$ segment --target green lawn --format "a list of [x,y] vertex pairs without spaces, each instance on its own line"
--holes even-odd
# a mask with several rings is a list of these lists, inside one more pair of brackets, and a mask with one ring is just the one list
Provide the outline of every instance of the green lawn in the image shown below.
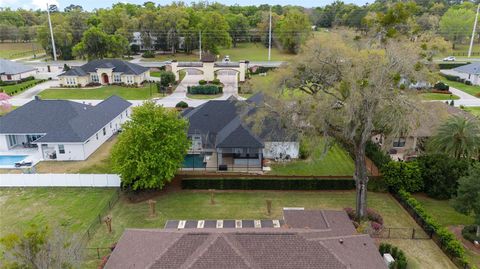
[[155,85],[146,84],[144,87],[137,88],[116,86],[111,85],[98,88],[70,88],[48,89],[43,91],[39,94],[41,98],[46,99],[68,99],[91,100],[100,100],[105,99],[113,95],[117,95],[125,99],[130,100],[144,100],[159,96],[156,89]]
[[[268,49],[263,44],[259,43],[239,43],[236,48],[220,48],[220,56],[217,60],[222,60],[224,56],[228,55],[232,61],[246,60],[253,61],[268,61]],[[165,55],[156,55],[155,58],[142,58],[143,61],[168,61],[172,60],[183,61],[199,61],[199,57],[198,52],[194,52],[196,53],[190,54],[178,53],[174,55],[169,54]],[[272,48],[271,55],[271,61],[287,61],[292,60],[295,55],[284,52],[281,50],[276,48]]]
[[421,96],[421,98],[425,100],[458,100],[459,98],[458,96],[451,94],[433,93],[423,93],[419,95]]
[[467,216],[456,211],[453,208],[448,200],[438,200],[430,198],[428,196],[421,194],[414,194],[415,197],[425,208],[440,224],[444,226],[461,225],[472,224],[474,220],[472,216]]
[[209,99],[213,99],[221,97],[224,94],[220,93],[222,94],[208,94],[187,94],[187,97],[193,99],[203,99],[201,100]]
[[34,43],[22,43],[24,42],[14,43],[7,42],[3,43],[0,43],[0,58],[11,59],[32,56],[32,58],[34,53],[39,54],[45,53],[45,52],[42,47],[38,44]]
[[324,138],[317,138],[310,141],[310,145],[305,148],[311,148],[311,156],[306,160],[298,160],[289,162],[282,164],[276,164],[272,165],[272,174],[285,175],[308,175],[327,176],[331,175],[352,176],[354,169],[354,164],[352,159],[346,151],[341,146],[336,143],[334,144],[324,153]]
[[470,113],[479,117],[480,117],[480,107],[464,107],[463,110],[470,112]]
[[445,83],[452,87],[467,93],[471,95],[476,96],[478,93],[480,96],[480,86],[467,85],[463,83],[453,81],[445,80],[441,80]]
[[[15,84],[14,85],[0,86],[1,91],[2,90],[9,95],[15,95],[20,93],[26,90],[27,89],[32,87],[37,84],[39,80],[35,79],[35,80],[26,81],[21,83]],[[17,91],[16,92],[16,93],[13,92]],[[23,87],[23,91],[22,89]]]
[[19,231],[27,227],[32,224],[43,225],[47,225],[53,228],[58,226],[62,226],[68,231],[82,235],[93,220],[97,218],[97,215],[114,193],[115,189],[101,188],[0,188],[0,237]]

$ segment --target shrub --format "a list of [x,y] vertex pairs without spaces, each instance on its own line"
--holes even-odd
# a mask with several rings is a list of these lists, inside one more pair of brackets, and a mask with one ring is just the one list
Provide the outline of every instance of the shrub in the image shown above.
[[391,160],[390,156],[378,146],[378,145],[371,141],[368,141],[366,147],[366,156],[380,169],[386,164],[390,162]]
[[187,87],[187,92],[190,94],[201,94],[212,95],[222,93],[222,87],[220,87],[216,85],[199,85],[197,86],[193,86]]
[[384,224],[383,218],[379,213],[374,210],[370,208],[367,208],[366,212],[367,214],[367,219],[373,222],[376,222],[382,225]]
[[201,81],[200,79],[199,83],[198,81],[199,85],[206,85],[207,83],[207,81],[202,79]]
[[390,253],[394,259],[396,261],[395,262],[391,264],[389,268],[398,269],[406,269],[407,267],[407,260],[404,252],[400,249],[399,248],[388,243],[381,243],[379,247],[379,252],[380,252],[382,256],[386,253]]
[[143,58],[154,58],[155,56],[155,54],[151,51],[145,51],[142,55]]
[[422,180],[424,184],[424,190],[429,197],[440,199],[448,199],[455,195],[457,191],[458,181],[459,178],[466,175],[469,165],[469,161],[464,159],[456,159],[444,154],[427,154],[418,157],[416,160],[420,169]]
[[161,85],[165,87],[166,87],[172,84],[176,81],[175,75],[173,72],[169,71],[161,71],[160,73],[160,77]]
[[188,108],[188,104],[186,102],[182,101],[181,101],[177,103],[175,107],[178,108]]
[[468,85],[472,85],[472,82],[468,80],[465,80],[465,84]]
[[478,236],[476,235],[477,225],[466,225],[462,230],[462,236],[467,240],[473,243],[475,241],[476,241],[480,242],[480,236]]
[[440,70],[441,69],[452,69],[458,67],[463,66],[467,64],[470,64],[470,62],[466,62],[468,63],[442,63],[438,64]]
[[449,91],[449,85],[446,84],[442,82],[437,82],[436,84],[435,82],[434,89],[442,91]]
[[352,179],[344,179],[340,178],[336,179],[325,179],[321,178],[315,179],[288,179],[276,178],[272,179],[268,178],[219,178],[205,179],[200,178],[196,179],[182,179],[181,185],[183,189],[200,189],[237,190],[351,190],[355,189],[355,181]]
[[221,83],[219,79],[217,78],[213,80],[212,79],[212,84],[216,85],[220,85]]
[[409,192],[417,192],[423,190],[423,182],[420,169],[416,162],[400,162],[390,161],[388,164],[383,166],[381,170],[385,181],[390,190],[396,192],[401,189],[405,190]]
[[382,230],[383,229],[383,225],[377,222],[373,221],[371,223],[371,227],[376,231],[374,232],[378,232]]
[[344,208],[344,210],[347,214],[350,220],[355,220],[355,210],[353,208],[347,207],[349,208]]

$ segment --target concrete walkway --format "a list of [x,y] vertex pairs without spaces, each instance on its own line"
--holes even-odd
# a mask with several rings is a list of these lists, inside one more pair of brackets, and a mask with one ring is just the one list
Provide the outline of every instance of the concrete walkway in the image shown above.
[[474,96],[464,92],[458,89],[454,88],[450,86],[450,91],[455,95],[459,96],[461,98],[458,100],[454,100],[454,103],[457,107],[461,105],[468,107],[476,107],[476,106],[480,107],[480,98],[478,98]]
[[37,95],[44,90],[50,88],[54,87],[58,87],[60,83],[59,82],[58,80],[50,80],[36,85],[17,95],[12,98],[13,99],[31,99],[36,95]]

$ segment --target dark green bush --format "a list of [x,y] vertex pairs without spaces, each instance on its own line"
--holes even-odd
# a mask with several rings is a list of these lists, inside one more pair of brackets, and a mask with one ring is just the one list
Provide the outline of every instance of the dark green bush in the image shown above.
[[423,182],[420,169],[416,162],[401,162],[391,161],[382,167],[381,171],[385,181],[391,191],[398,192],[401,189],[405,190],[409,192],[417,192],[423,189]]
[[202,80],[199,81],[199,85],[206,85],[207,83],[207,81],[202,79]]
[[201,94],[212,95],[222,93],[222,87],[215,85],[200,85],[196,86],[191,86],[187,88],[187,92],[190,94]]
[[142,55],[143,58],[154,58],[155,56],[154,52],[150,51],[145,51]]
[[469,62],[465,63],[439,63],[438,65],[440,70],[441,69],[451,69],[462,66],[469,64],[471,63]]
[[188,104],[186,102],[182,101],[181,101],[177,103],[175,107],[178,108],[188,108]]
[[434,89],[442,91],[449,91],[449,85],[446,84],[442,82],[438,82],[434,85]]
[[472,85],[472,82],[468,80],[465,80],[465,84],[468,85]]
[[207,189],[230,190],[351,190],[355,189],[355,183],[353,179],[321,179],[323,178],[315,179],[302,179],[280,178],[218,178],[205,179],[199,178],[197,179],[183,179],[181,184],[183,189]]
[[160,74],[160,80],[161,85],[165,87],[169,86],[174,83],[175,83],[176,80],[175,75],[173,72],[169,71],[161,71]]
[[366,147],[366,156],[380,169],[386,164],[390,162],[391,160],[390,156],[384,151],[376,144],[371,141],[368,141]]
[[459,178],[466,175],[469,167],[469,161],[464,159],[456,159],[444,154],[427,154],[419,157],[416,160],[421,171],[421,175],[424,185],[424,190],[428,196],[438,199],[449,199],[456,194]]
[[379,252],[380,252],[382,256],[386,253],[390,253],[394,259],[396,261],[395,262],[391,264],[389,268],[396,269],[406,269],[408,264],[407,261],[405,253],[400,249],[399,248],[388,243],[381,243],[379,247]]
[[219,79],[217,78],[213,80],[212,81],[211,83],[215,85],[220,85],[221,83]]

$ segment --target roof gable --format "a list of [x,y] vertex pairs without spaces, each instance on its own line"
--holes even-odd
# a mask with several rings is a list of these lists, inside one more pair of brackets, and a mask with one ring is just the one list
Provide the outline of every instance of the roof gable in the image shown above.
[[0,74],[2,74],[13,75],[36,70],[32,67],[28,66],[12,61],[3,59],[0,59]]
[[102,68],[112,69],[113,72],[134,75],[139,75],[149,70],[149,68],[141,66],[140,65],[117,59],[96,59],[98,60],[93,60],[79,67],[73,68],[65,72],[60,76],[84,76],[90,74],[88,73],[93,73],[97,72],[97,69]]

